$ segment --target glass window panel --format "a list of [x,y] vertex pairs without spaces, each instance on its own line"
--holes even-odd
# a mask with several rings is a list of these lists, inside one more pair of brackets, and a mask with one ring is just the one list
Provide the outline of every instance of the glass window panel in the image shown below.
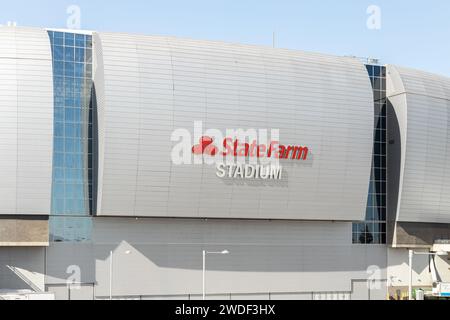
[[82,48],[76,48],[75,51],[75,61],[80,63],[84,63],[85,61],[85,50]]
[[65,62],[64,66],[65,68],[65,73],[64,73],[66,77],[74,77],[74,70],[75,66],[73,62]]
[[61,213],[64,212],[64,199],[55,199],[54,201],[55,210],[57,213]]
[[74,139],[68,138],[66,138],[65,141],[65,152],[68,153],[73,153],[74,151]]
[[386,155],[386,143],[383,143],[381,147],[381,153],[382,155]]
[[[87,41],[89,46],[93,39],[82,35],[49,31],[49,35],[52,44],[54,83],[54,101],[55,105],[54,118],[54,128],[55,132],[54,145],[54,178],[52,200],[52,213],[60,215],[88,214],[87,202],[83,199],[85,197],[84,190],[92,192],[91,181],[85,181],[84,176],[85,172],[90,167],[84,168],[85,163],[83,133],[82,129],[88,125],[88,119],[83,117],[84,112],[83,108],[89,107],[91,78],[92,74],[92,65],[84,65],[86,58],[92,62],[92,53],[91,46],[86,56],[84,47]],[[59,223],[50,223],[52,239],[90,239],[89,230],[92,223],[89,219],[68,221],[63,220]],[[68,200],[63,202],[64,197]]]
[[66,184],[66,199],[73,199],[74,197],[74,185],[72,184]]
[[[76,63],[75,66],[75,77],[84,77],[84,64],[80,63]],[[80,87],[81,89],[81,86]]]
[[366,233],[362,232],[363,233],[359,233],[358,236],[358,243],[363,244],[367,244],[368,242],[367,243],[367,238]]
[[374,75],[374,69],[372,65],[366,65],[367,70],[369,74],[369,77],[373,77]]
[[85,47],[85,35],[77,34],[75,36],[75,45],[78,47]]
[[382,89],[382,79],[377,77],[375,79],[374,77],[374,82],[373,87],[376,91],[374,91],[378,93],[378,90],[381,91]]
[[81,100],[80,97],[75,97],[75,99],[73,101],[74,107],[81,108],[82,106]]
[[[80,78],[77,78],[73,81],[75,81],[77,87],[81,88],[82,93],[83,92],[85,85],[85,80]],[[79,97],[80,98],[82,95],[79,96]]]
[[61,168],[55,168],[54,171],[54,175],[56,182],[64,182],[65,177],[64,172],[65,171]]
[[65,101],[64,97],[60,96],[61,95],[57,96],[55,93],[54,102],[56,106],[63,106],[64,104],[64,99]]
[[373,231],[373,223],[369,222],[370,223],[366,223],[365,227],[364,232],[369,233],[373,233],[374,229]]
[[53,196],[57,199],[63,199],[65,195],[65,185],[62,183],[55,183],[54,186],[54,191]]
[[[58,88],[63,88],[64,86],[64,78],[62,78],[64,77],[54,76],[53,80],[54,86],[55,88],[60,87]],[[63,64],[62,62],[58,63],[61,64],[58,66],[63,68]]]
[[380,195],[379,198],[379,206],[382,207],[386,207],[386,196],[384,195]]
[[373,75],[376,77],[381,77],[381,67],[379,66],[374,66],[373,72],[375,73]]
[[84,180],[83,170],[81,169],[75,169],[74,172],[74,178],[77,183],[82,183]]
[[74,62],[75,58],[75,51],[74,47],[64,47],[64,60],[67,62]]
[[381,225],[378,223],[374,223],[372,227],[373,233],[380,233],[381,231]]
[[65,167],[68,168],[75,168],[75,161],[73,155],[74,154],[65,154]]
[[64,152],[64,138],[59,138],[59,137],[54,139],[54,150],[57,152]]
[[80,125],[77,125],[73,128],[75,129],[74,134],[76,138],[82,138],[82,129]]
[[375,97],[377,101],[381,101],[385,96],[385,93],[381,91],[377,91],[376,94],[376,96]]
[[64,135],[64,127],[55,123],[54,129],[55,137],[63,137]]
[[59,108],[55,108],[55,112],[54,117],[55,117],[55,121],[61,122],[64,121],[64,108],[63,108],[57,107]]
[[75,35],[71,33],[65,33],[64,37],[65,41],[65,45],[68,46],[72,46],[72,48],[75,44]]
[[92,46],[92,36],[88,35],[86,35],[86,47],[91,48]]
[[75,108],[74,101],[75,100],[71,98],[67,98],[66,100],[65,98],[65,108]]
[[381,158],[381,162],[382,166],[380,167],[385,168],[386,168],[386,157],[384,156],[382,157]]
[[74,143],[74,152],[79,153],[83,152],[83,143],[81,139],[76,139]]
[[[80,199],[84,199],[84,192],[83,185],[79,184],[77,184],[75,185],[74,194],[74,198],[79,200]],[[80,207],[79,211],[81,209]]]
[[386,221],[386,169],[386,129],[386,108],[385,75],[385,68],[378,66],[366,66],[372,83],[374,93],[375,127],[374,135],[375,141],[373,150],[374,154],[373,159],[373,163],[366,215],[366,224],[358,223],[354,223],[352,231],[353,243],[377,244],[386,242],[385,235],[385,228],[386,224],[377,221]]
[[65,128],[65,136],[68,137],[74,137],[75,135],[75,126],[74,124],[66,123]]
[[54,46],[53,51],[53,59],[59,61],[65,60],[64,59],[64,47],[62,46]]
[[64,167],[64,154],[59,152],[55,152],[53,162],[54,160],[54,166],[57,167]]
[[375,209],[374,207],[374,216],[373,220],[376,221],[381,221],[383,220],[381,215],[380,208],[376,207]]
[[386,103],[383,103],[381,107],[381,115],[385,117],[386,117],[386,112],[387,108]]
[[74,111],[74,122],[79,123],[80,123],[82,119],[81,114],[82,113],[81,108],[75,108]]
[[[92,65],[88,64],[86,69],[86,77],[88,78],[92,78],[92,67],[87,67]],[[90,87],[90,86],[91,85],[87,86]]]
[[90,49],[86,49],[85,54],[86,60],[85,58],[86,63],[92,63],[92,50]]
[[56,37],[56,34],[53,40],[54,45],[63,46],[64,44],[64,40],[65,39]]
[[[64,85],[65,91],[66,100],[68,97],[72,97],[74,94],[74,84],[72,80],[71,79],[67,79],[65,82],[65,87]],[[67,102],[71,102],[73,100],[68,99],[69,101]],[[70,105],[67,104],[65,105],[70,107]]]
[[[55,61],[53,62],[54,72],[57,74],[63,75],[64,71],[64,63],[61,61]],[[60,78],[59,80],[61,80]]]
[[378,233],[372,233],[372,235],[373,239],[372,244],[380,244],[381,242],[381,235]]
[[[367,207],[366,210],[366,220],[368,221],[373,220],[374,216],[374,208],[372,207]],[[372,196],[369,197],[372,198]]]
[[65,121],[68,122],[73,122],[74,120],[74,109],[70,108],[65,108]]
[[81,94],[81,89],[80,87],[76,85],[76,84],[75,82],[74,91],[74,96],[80,96]]
[[64,171],[65,171],[66,181],[64,182],[69,183],[73,183],[74,177],[73,169],[66,168]]
[[74,154],[73,157],[74,164],[74,168],[83,168],[83,158],[81,154]]
[[[70,199],[66,197],[65,202],[64,216],[65,215],[73,214],[72,213],[72,208],[73,206],[72,199]],[[67,227],[65,227],[64,230],[65,233],[67,231]]]

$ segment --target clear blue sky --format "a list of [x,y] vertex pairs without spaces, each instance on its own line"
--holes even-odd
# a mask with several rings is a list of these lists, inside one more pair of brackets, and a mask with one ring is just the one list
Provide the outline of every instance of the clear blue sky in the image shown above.
[[[143,0],[112,1],[98,0],[36,0],[2,1],[0,12],[0,25],[12,20],[23,26],[32,26],[65,28],[68,15],[65,11],[69,5],[75,4],[81,7],[81,29],[104,31],[114,31],[175,36],[252,44],[271,45],[273,30],[277,36],[277,47],[321,52],[339,55],[351,55],[380,58],[382,63],[392,63],[417,68],[450,76],[450,1],[446,0],[338,0],[163,0],[159,1]],[[378,5],[381,9],[381,30],[369,30],[365,24],[369,16],[366,12],[369,5]]]

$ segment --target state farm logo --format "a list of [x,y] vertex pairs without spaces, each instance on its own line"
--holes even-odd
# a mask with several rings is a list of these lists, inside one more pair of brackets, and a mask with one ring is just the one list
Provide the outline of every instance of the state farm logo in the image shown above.
[[192,146],[192,153],[195,155],[201,155],[216,156],[216,155],[240,157],[255,157],[259,158],[266,157],[270,158],[274,157],[277,159],[307,160],[309,151],[308,147],[291,145],[289,146],[282,145],[277,141],[271,141],[269,145],[263,144],[259,144],[255,139],[251,144],[246,142],[241,142],[240,140],[231,138],[225,138],[223,141],[223,152],[219,152],[219,148],[214,143],[214,138],[208,136],[204,136],[199,140],[199,144]]
[[308,159],[310,150],[307,146],[301,145],[284,144],[280,143],[280,137],[278,129],[254,129],[227,129],[225,134],[217,129],[209,129],[203,132],[203,122],[194,122],[193,138],[190,130],[184,129],[178,129],[173,132],[170,140],[175,144],[172,149],[172,161],[174,165],[204,165],[216,165],[216,175],[221,178],[260,179],[282,179],[283,168],[280,164],[280,160],[291,161],[304,161]]
[[192,147],[192,153],[196,155],[206,155],[215,156],[218,152],[218,148],[213,144],[214,140],[213,138],[204,136],[200,139],[199,144]]

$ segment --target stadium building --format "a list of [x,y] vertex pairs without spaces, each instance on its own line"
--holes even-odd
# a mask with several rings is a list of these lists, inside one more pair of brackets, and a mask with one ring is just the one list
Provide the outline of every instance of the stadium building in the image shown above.
[[[202,299],[203,283],[208,299],[382,299],[407,292],[409,277],[408,249],[425,252],[450,252],[450,79],[404,67],[366,63],[360,59],[246,45],[155,36],[14,27],[0,27],[0,291],[50,293],[61,299]],[[414,256],[412,286],[430,289],[435,282],[450,282],[448,255],[420,255]],[[258,132],[258,139],[240,139],[229,131]],[[245,165],[213,162],[242,159]],[[203,251],[207,264],[203,270]]]

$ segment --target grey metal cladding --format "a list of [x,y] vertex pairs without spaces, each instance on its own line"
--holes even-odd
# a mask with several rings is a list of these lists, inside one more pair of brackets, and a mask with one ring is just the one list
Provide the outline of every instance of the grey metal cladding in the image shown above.
[[0,176],[0,214],[5,215],[13,214],[38,215],[46,215],[50,214],[51,198],[52,166],[53,130],[53,89],[51,51],[50,42],[46,31],[42,29],[15,27],[0,27]]
[[[102,65],[97,66],[96,78],[101,79],[99,103],[99,146],[100,152],[98,215],[176,217],[333,220],[363,220],[367,201],[373,145],[374,112],[372,88],[364,65],[357,59],[263,47],[163,37],[105,33],[97,33],[94,50],[102,50]],[[175,129],[186,128],[193,134],[194,121],[202,121],[205,129],[220,129],[223,133],[227,129],[279,129],[282,143],[308,146],[311,153],[310,161],[302,164],[287,162],[284,166],[285,178],[278,184],[255,186],[250,183],[227,183],[215,176],[215,166],[189,165],[173,165],[171,161],[171,134]]]
[[397,220],[404,222],[421,222],[450,223],[450,83],[450,79],[433,74],[407,68],[395,66],[388,66],[388,72],[391,84],[388,93],[400,123],[402,151],[399,206],[397,212]]

